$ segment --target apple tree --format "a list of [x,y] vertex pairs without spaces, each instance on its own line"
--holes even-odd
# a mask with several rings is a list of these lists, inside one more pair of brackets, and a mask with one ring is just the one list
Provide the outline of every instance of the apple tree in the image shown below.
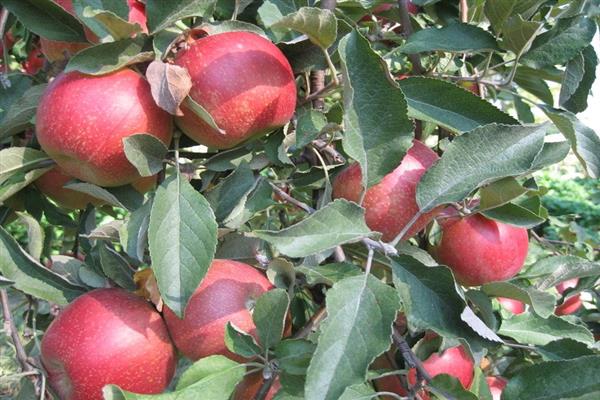
[[[587,126],[580,114],[587,109],[599,62],[593,43],[600,18],[598,0],[255,0],[0,0],[0,292],[4,325],[0,335],[0,395],[17,399],[104,400],[170,399],[236,400],[471,399],[590,399],[600,397],[600,297],[599,230],[600,125]],[[560,171],[565,164],[588,184],[589,210],[572,217],[550,211],[545,174]]]

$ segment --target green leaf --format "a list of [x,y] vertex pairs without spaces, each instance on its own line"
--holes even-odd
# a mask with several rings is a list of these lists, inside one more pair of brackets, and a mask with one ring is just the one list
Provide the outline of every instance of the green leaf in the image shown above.
[[140,133],[129,136],[122,139],[126,157],[137,169],[141,176],[145,177],[154,175],[163,169],[163,161],[168,150],[164,143],[152,135]]
[[252,358],[262,353],[261,349],[254,339],[254,337],[238,328],[229,321],[228,320],[225,330],[225,335],[224,340],[228,350],[245,358]]
[[5,278],[1,276],[0,277],[0,288],[4,288],[9,287],[15,284],[14,283],[14,282]]
[[274,351],[279,367],[282,372],[287,374],[304,376],[308,367],[313,354],[316,348],[316,344],[307,340],[301,339],[288,339],[282,341],[275,347]]
[[5,7],[20,20],[27,29],[40,36],[51,40],[73,42],[87,42],[83,27],[77,19],[54,2],[46,0],[2,0],[2,5]]
[[255,231],[256,236],[274,245],[278,251],[290,257],[303,257],[313,254],[347,243],[360,240],[373,234],[367,226],[364,219],[364,209],[354,203],[341,199],[332,202],[300,222],[280,231]]
[[286,28],[272,28],[273,25],[284,17],[297,11],[298,9],[294,0],[265,0],[257,10],[257,20],[262,26],[266,28],[267,33],[272,40],[277,43],[283,41],[287,41],[293,39],[297,36],[295,32],[291,32]]
[[416,198],[421,211],[426,212],[440,205],[462,200],[478,187],[506,177],[517,176],[530,172],[536,158],[543,146],[546,129],[546,125],[520,126],[512,126],[491,124],[474,130],[457,137],[449,144],[447,149],[439,161],[430,168],[422,177],[417,188]]
[[132,23],[128,22],[127,18],[122,18],[110,11],[102,8],[98,9],[94,7],[86,6],[82,9],[75,8],[78,15],[91,29],[95,33],[103,40],[113,39],[117,41],[130,38],[138,33],[142,32],[142,28],[139,23]]
[[562,142],[548,142],[544,143],[543,147],[539,154],[536,157],[529,171],[529,173],[545,168],[549,166],[557,163],[561,161],[568,155],[569,151],[569,144],[566,140]]
[[[6,85],[0,85],[0,121],[1,123],[6,116],[7,112],[16,101],[22,98],[25,92],[32,87],[33,80],[30,76],[20,73],[8,73],[3,75],[3,80]],[[4,138],[4,128],[0,132],[0,139]],[[5,126],[0,123],[0,127]],[[14,110],[17,111],[21,110]]]
[[150,255],[152,259],[152,268],[155,274],[161,295],[165,304],[181,318],[189,299],[203,279],[213,259],[217,241],[217,226],[213,212],[208,203],[190,184],[185,178],[174,175],[167,178],[157,189],[151,210],[148,235]]
[[580,278],[600,275],[600,263],[591,261],[575,256],[564,256],[554,256],[541,259],[528,270],[528,275],[535,274],[535,271],[539,271],[544,274],[549,273],[545,278],[537,283],[537,289],[544,290],[554,286],[563,281],[574,278]]
[[582,51],[567,63],[561,85],[559,99],[559,105],[562,107],[576,91],[583,78],[585,71],[585,63],[583,53]]
[[113,249],[109,248],[105,243],[99,243],[99,254],[101,267],[105,275],[121,287],[130,290],[135,290],[136,286],[133,279],[133,272],[128,262],[118,253]]
[[389,348],[391,341],[392,323],[400,306],[394,289],[370,275],[351,277],[336,283],[327,295],[327,317],[321,325],[321,332],[318,338],[317,347],[310,363],[307,373],[305,391],[305,397],[309,399],[339,399],[347,386],[363,383],[369,366],[375,358]]
[[[576,59],[582,58],[583,70],[584,73],[578,81],[576,87],[571,87],[568,92],[563,97],[563,92],[564,82],[561,88],[560,98],[559,102],[560,106],[574,113],[582,112],[588,108],[588,96],[596,77],[596,70],[598,63],[598,59],[594,49],[591,45],[582,50],[581,57],[576,56]],[[565,77],[569,72],[569,67],[571,63],[570,61],[565,72]]]
[[569,338],[587,344],[594,344],[594,339],[592,333],[586,328],[580,325],[573,324],[565,319],[552,315],[545,319],[535,314],[527,313],[523,313],[503,321],[498,333],[501,335],[508,336],[516,340],[520,343],[525,343],[533,345],[545,345],[553,341],[564,338]]
[[545,0],[502,0],[500,1],[491,1],[485,2],[484,11],[486,16],[489,20],[494,30],[498,33],[500,33],[505,23],[511,16],[520,14],[527,19],[533,15],[539,6],[545,2]]
[[152,201],[149,200],[141,207],[133,211],[129,216],[129,218],[119,231],[119,235],[120,243],[126,253],[131,257],[140,261],[144,261],[144,254],[148,239],[148,228]]
[[253,171],[249,168],[248,164],[244,162],[228,176],[206,194],[206,198],[214,211],[217,222],[221,223],[230,217],[230,216],[240,204],[246,200],[248,195],[256,185],[256,180]]
[[22,96],[12,104],[5,114],[0,123],[0,141],[10,136],[20,132],[32,125],[32,120],[34,119],[38,104],[41,97],[47,86],[46,84],[33,86],[24,92]]
[[245,370],[245,366],[220,355],[214,355],[198,360],[187,369],[181,376],[174,392],[152,395],[135,394],[130,392],[125,391],[114,385],[108,385],[103,388],[104,400],[221,400],[229,398],[238,383],[244,376]]
[[518,56],[519,56],[529,49],[533,41],[540,31],[543,26],[542,22],[530,21],[526,21],[519,15],[515,15],[510,18],[504,23],[503,28],[504,33],[503,38],[502,47],[513,52]]
[[268,349],[277,345],[280,341],[284,331],[286,317],[289,305],[289,300],[287,292],[282,289],[272,289],[259,297],[256,302],[253,312],[252,317],[256,327],[259,341],[263,348]]
[[516,374],[512,376],[502,395],[502,400],[538,399],[545,400],[573,399],[588,394],[600,392],[600,381],[597,374],[600,369],[600,356],[596,355],[561,361],[548,361],[521,368]]
[[580,122],[578,118],[573,114],[567,111],[560,111],[547,108],[542,108],[546,114],[569,141],[573,150],[589,175],[594,178],[600,177],[600,136],[594,130]]
[[251,32],[264,37],[268,39],[268,37],[264,31],[259,27],[253,24],[246,22],[235,20],[227,20],[223,21],[211,22],[206,22],[200,25],[198,28],[204,31],[209,35],[212,35],[229,32]]
[[344,132],[343,144],[344,150],[361,165],[363,186],[370,187],[377,183],[386,175],[397,167],[412,144],[413,134],[413,127],[407,115],[406,101],[401,91],[389,79],[389,74],[382,59],[374,52],[366,38],[354,30],[340,41],[338,49],[342,63],[344,91]]
[[526,208],[514,203],[510,203],[491,209],[485,210],[480,213],[486,217],[501,222],[520,227],[530,229],[545,222],[547,220],[538,214]]
[[524,303],[531,305],[536,313],[543,318],[547,318],[553,313],[556,299],[552,294],[538,290],[532,287],[523,288],[509,282],[493,282],[482,285],[481,290],[489,296],[504,297],[518,300]]
[[73,7],[78,15],[81,15],[85,7],[88,6],[94,9],[101,9],[109,11],[113,13],[123,19],[128,19],[129,12],[129,8],[126,1],[120,0],[72,0]]
[[480,189],[480,199],[479,210],[484,210],[494,208],[505,204],[527,192],[528,190],[521,185],[514,177],[508,177],[495,182]]
[[25,147],[10,147],[0,151],[0,202],[5,200],[22,189],[30,184],[50,169],[54,164],[47,155],[41,151]]
[[195,101],[189,95],[185,99],[185,104],[194,114],[200,118],[207,124],[212,128],[222,134],[227,133],[223,129],[218,126],[216,122],[212,116],[205,108]]
[[560,19],[552,29],[542,34],[535,39],[530,50],[524,56],[521,60],[524,63],[536,68],[541,68],[548,66],[559,64],[564,64],[570,60],[586,47],[589,45],[596,31],[596,26],[593,20],[583,17],[575,17],[577,18]]
[[439,398],[450,398],[458,400],[478,400],[478,397],[464,388],[461,383],[456,377],[444,373],[434,376],[431,382],[427,385],[430,391],[437,394],[440,394]]
[[339,281],[349,277],[360,275],[364,272],[357,266],[350,263],[345,262],[343,263],[337,263],[312,266],[302,266],[296,267],[296,271],[303,274],[305,276],[307,285],[312,286],[319,284],[323,284],[329,286],[331,286]]
[[410,54],[433,51],[439,51],[454,52],[458,53],[491,50],[496,50],[498,47],[494,38],[491,34],[480,28],[474,25],[463,23],[453,23],[441,28],[430,28],[421,30],[411,35],[407,40],[405,45],[401,47],[400,51]]
[[481,337],[462,319],[462,315],[467,306],[463,298],[457,293],[453,276],[450,270],[445,267],[428,267],[412,257],[403,255],[392,258],[392,266],[394,284],[399,295],[411,330],[418,331],[430,329],[445,337],[458,339],[463,338],[468,342],[473,351],[478,352],[482,347],[491,343]]
[[338,400],[361,400],[378,398],[376,393],[373,389],[372,386],[365,383],[361,384],[358,384],[347,387],[344,391],[342,395]]
[[85,263],[76,258],[63,255],[53,255],[49,257],[52,264],[52,271],[59,275],[60,275],[73,284],[79,286],[85,286],[85,284],[79,277],[80,269],[87,267]]
[[166,2],[163,0],[148,0],[146,3],[146,11],[148,27],[151,35],[171,26],[176,22],[183,19],[195,16],[204,17],[210,16],[213,12],[216,0],[173,0]]
[[437,124],[455,133],[460,133],[472,130],[480,126],[496,122],[515,125],[519,123],[510,116],[479,97],[463,89],[452,83],[437,79],[417,77],[400,80],[399,85],[407,100],[409,117]]
[[34,259],[39,260],[43,251],[44,245],[45,233],[40,224],[37,220],[30,215],[26,213],[22,212],[16,212],[19,219],[27,228],[27,248],[28,252]]
[[297,11],[286,16],[270,26],[272,28],[288,28],[306,34],[311,42],[320,47],[326,49],[332,45],[335,41],[337,36],[337,20],[334,13],[330,10],[312,7],[302,7]]
[[594,351],[592,350],[586,345],[580,342],[569,339],[559,339],[561,340],[554,341],[542,346],[536,348],[536,352],[540,354],[547,361],[565,360],[578,358],[583,356],[594,355]]
[[311,141],[317,138],[321,131],[327,124],[327,118],[323,112],[304,107],[298,110],[298,118],[296,126],[296,146],[299,151],[307,145],[311,143]]
[[102,201],[114,206],[126,209],[128,208],[112,193],[108,190],[99,186],[90,183],[74,180],[68,182],[62,187],[84,193],[96,198],[101,199]]
[[554,102],[553,95],[545,79],[540,74],[539,70],[520,65],[517,69],[514,80],[522,89],[534,95],[547,104],[552,105]]
[[78,71],[85,74],[92,75],[101,75],[111,73],[130,65],[152,60],[154,57],[153,52],[146,51],[142,51],[145,42],[144,38],[129,38],[113,42],[103,43],[81,50],[70,59],[65,69],[65,72]]
[[0,227],[0,271],[3,277],[14,282],[15,288],[35,297],[42,299],[61,305],[67,304],[83,293],[82,288],[72,284],[62,277],[54,273],[40,264],[25,252],[18,244],[15,240],[4,228]]

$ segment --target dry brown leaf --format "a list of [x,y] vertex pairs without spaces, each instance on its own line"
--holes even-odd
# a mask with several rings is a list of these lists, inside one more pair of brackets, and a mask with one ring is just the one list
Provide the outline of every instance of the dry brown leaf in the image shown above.
[[154,61],[147,67],[146,76],[151,87],[151,93],[157,105],[171,114],[179,116],[183,115],[180,105],[189,93],[192,86],[192,81],[187,69],[179,66],[158,61]]

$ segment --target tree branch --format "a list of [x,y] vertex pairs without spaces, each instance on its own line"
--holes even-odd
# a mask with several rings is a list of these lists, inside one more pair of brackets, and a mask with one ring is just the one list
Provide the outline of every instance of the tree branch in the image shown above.
[[[412,33],[412,26],[409,12],[408,7],[409,0],[398,0],[402,31],[405,38],[408,39]],[[408,57],[412,64],[412,68],[413,74],[418,75],[422,75],[425,71],[421,64],[420,58],[418,53],[416,54],[410,54]]]
[[267,378],[264,378],[262,383],[260,387],[254,397],[254,400],[265,400],[265,399],[275,380],[277,375],[274,371],[271,376],[272,377]]
[[313,315],[307,323],[298,331],[291,337],[295,339],[305,338],[309,336],[313,331],[321,322],[326,316],[326,309],[324,306],[317,310]]
[[35,370],[30,364],[26,353],[22,344],[17,330],[11,313],[7,291],[6,289],[0,289],[0,301],[2,304],[5,328],[11,338],[15,348],[17,359],[19,362],[23,371],[27,373],[35,371]]

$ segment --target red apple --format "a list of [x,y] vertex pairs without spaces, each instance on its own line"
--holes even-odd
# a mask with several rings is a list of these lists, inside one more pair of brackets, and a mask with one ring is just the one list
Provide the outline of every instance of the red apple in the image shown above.
[[[253,400],[256,394],[262,385],[263,383],[262,370],[245,376],[243,380],[237,385],[233,398],[233,400]],[[276,378],[271,386],[271,387],[264,398],[266,400],[272,400],[281,387],[281,385],[278,378]]]
[[[441,355],[436,352],[423,362],[424,369],[433,377],[440,374],[447,374],[457,378],[464,388],[468,389],[472,383],[474,370],[474,365],[473,361],[462,346],[457,346],[445,350]],[[408,380],[411,385],[416,384],[416,369],[411,369],[408,374]],[[427,394],[421,396],[424,400],[429,398]]]
[[[50,40],[42,37],[40,41],[42,51],[50,61],[56,61],[63,60],[92,45],[91,43],[98,43],[98,37],[91,31],[84,27],[85,35],[89,42],[70,42]],[[129,11],[128,19],[130,23],[139,23],[144,33],[148,33],[146,22],[145,5],[135,0],[127,0]],[[52,0],[71,14],[75,16],[76,14],[71,0]]]
[[502,307],[516,315],[521,314],[525,311],[525,304],[517,300],[509,298],[502,297],[498,297],[497,299],[499,303],[500,303]]
[[[564,315],[568,315],[572,314],[576,312],[582,307],[581,297],[580,293],[567,298],[564,302],[555,309],[555,314],[559,316]],[[562,294],[569,288],[575,288],[577,285],[579,280],[578,278],[574,278],[562,282],[557,285],[556,288],[559,293]]]
[[29,52],[27,60],[23,64],[23,68],[26,74],[32,75],[36,75],[40,70],[44,66],[45,58],[42,52],[39,48],[34,48]]
[[211,265],[204,279],[191,298],[185,310],[184,316],[182,320],[166,306],[164,310],[164,316],[171,335],[177,348],[190,359],[195,360],[212,355],[221,354],[236,360],[241,360],[240,356],[234,354],[228,351],[224,342],[225,329],[228,322],[255,336],[256,329],[252,319],[251,311],[256,300],[264,293],[273,288],[271,284],[263,274],[251,266],[246,264],[230,260],[223,260],[215,259]]
[[492,395],[493,400],[500,400],[502,392],[507,384],[507,382],[504,378],[497,376],[486,377],[486,380]]
[[[373,382],[378,392],[385,392],[394,393],[401,396],[406,396],[408,393],[403,385],[399,375],[390,375],[374,380]],[[371,365],[371,369],[379,370],[383,369],[390,370],[398,369],[392,363],[390,359],[394,356],[392,351],[388,351],[377,358],[375,360]],[[394,398],[390,396],[380,396],[384,400],[393,400]]]
[[274,44],[260,36],[249,32],[228,32],[201,38],[192,43],[189,48],[178,53],[175,62],[189,71],[193,84],[190,94],[191,98],[209,112],[220,129],[225,130],[223,134],[213,129],[184,104],[182,108],[184,116],[176,118],[177,125],[191,138],[199,143],[219,149],[231,148],[251,138],[265,134],[287,123],[294,113],[296,101],[296,88],[291,66],[283,54]]
[[159,393],[165,390],[174,374],[176,365],[176,355],[165,325],[159,313],[145,300],[121,289],[98,289],[82,295],[64,309],[52,323],[46,332],[41,343],[41,359],[48,376],[48,381],[61,400],[103,400],[102,387],[108,384],[115,384],[128,391],[145,394]]
[[[383,233],[383,241],[391,241],[415,215],[419,209],[415,199],[417,185],[425,171],[438,159],[437,154],[416,139],[400,164],[396,169],[384,177],[382,181],[367,190],[364,200],[363,205],[366,210],[366,223],[371,229]],[[344,198],[351,201],[358,202],[362,191],[360,166],[356,162],[338,174],[333,184],[333,198]],[[404,236],[403,240],[409,238],[425,227],[432,219],[438,211],[432,211],[420,217]]]
[[480,93],[479,86],[476,82],[468,81],[460,81],[459,84],[460,86],[476,95],[476,96],[480,96]]
[[458,281],[465,286],[476,286],[490,282],[506,280],[516,275],[522,269],[528,250],[528,235],[526,229],[517,227],[489,219],[480,214],[474,214],[461,218],[453,218],[445,220],[442,224],[442,233],[441,240],[436,250],[436,255],[439,262],[444,264],[452,269]]
[[419,13],[420,9],[420,7],[416,5],[411,1],[409,1],[408,4],[408,9],[409,13],[415,15]]
[[128,68],[110,74],[95,77],[73,72],[59,75],[47,88],[39,104],[36,119],[37,138],[43,150],[54,159],[65,173],[78,179],[102,186],[118,186],[134,182],[141,178],[136,169],[126,158],[123,147],[122,139],[133,134],[142,133],[153,135],[167,145],[171,141],[172,131],[171,116],[157,106],[152,97],[149,85],[143,77]]

